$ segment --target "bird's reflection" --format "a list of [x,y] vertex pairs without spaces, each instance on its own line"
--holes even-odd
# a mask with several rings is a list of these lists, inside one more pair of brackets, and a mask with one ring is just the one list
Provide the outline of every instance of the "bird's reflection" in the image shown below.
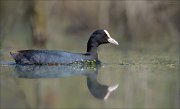
[[13,77],[24,78],[60,78],[74,76],[81,75],[86,76],[87,80],[87,86],[89,90],[93,96],[99,99],[103,99],[106,100],[109,96],[111,92],[115,90],[118,86],[119,85],[109,86],[100,84],[97,80],[98,70],[101,67],[95,66],[86,66],[72,65],[70,66],[66,65],[56,66],[38,65],[16,65],[15,70],[16,68],[16,72],[12,74]]

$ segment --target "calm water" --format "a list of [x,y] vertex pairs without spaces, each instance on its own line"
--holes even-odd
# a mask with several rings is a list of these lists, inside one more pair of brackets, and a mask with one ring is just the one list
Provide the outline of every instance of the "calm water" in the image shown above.
[[102,66],[90,65],[56,66],[27,66],[17,65],[12,62],[9,62],[2,60],[0,65],[1,69],[0,77],[1,81],[0,88],[1,96],[1,108],[35,108],[37,107],[42,108],[46,107],[53,108],[91,108],[95,107],[106,108],[143,108],[147,107],[156,108],[176,108],[180,107],[179,102],[180,95],[179,72],[179,62],[178,55],[168,55],[164,53],[160,54],[143,53],[124,53],[116,51],[107,53],[105,49],[101,49],[99,56],[102,62]]

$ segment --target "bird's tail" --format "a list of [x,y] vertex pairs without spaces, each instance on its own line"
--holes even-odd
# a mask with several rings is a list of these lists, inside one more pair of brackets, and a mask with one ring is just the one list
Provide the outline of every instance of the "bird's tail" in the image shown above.
[[23,53],[19,52],[10,52],[10,54],[14,59],[17,64],[32,64],[24,55]]
[[14,59],[17,58],[17,57],[19,53],[11,52],[10,53],[10,54]]
[[17,52],[10,52],[10,54],[14,59],[16,63],[20,62],[23,58],[22,54]]

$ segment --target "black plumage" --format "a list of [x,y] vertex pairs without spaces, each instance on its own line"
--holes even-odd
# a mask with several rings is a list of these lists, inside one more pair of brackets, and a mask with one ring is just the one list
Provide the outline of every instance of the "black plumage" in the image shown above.
[[14,59],[17,64],[39,64],[37,65],[46,64],[52,65],[63,64],[70,64],[76,62],[92,61],[99,62],[98,57],[97,51],[97,47],[102,44],[111,43],[117,45],[118,45],[118,42],[111,38],[109,34],[106,30],[96,30],[96,31],[92,33],[89,40],[88,39],[87,48],[87,52],[85,53],[73,53],[64,51],[54,50],[21,50],[16,53],[9,52]]

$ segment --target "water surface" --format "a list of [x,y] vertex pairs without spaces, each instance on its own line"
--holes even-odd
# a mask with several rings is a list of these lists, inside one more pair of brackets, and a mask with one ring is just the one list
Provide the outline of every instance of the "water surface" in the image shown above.
[[[97,107],[102,108],[143,108],[147,107],[156,108],[175,108],[179,107],[179,97],[180,93],[179,80],[179,61],[177,55],[172,56],[172,55],[161,53],[163,54],[157,54],[143,53],[145,54],[137,53],[124,53],[116,51],[107,53],[105,49],[101,49],[99,56],[102,61],[102,66],[86,66],[82,65],[64,66],[27,66],[17,65],[13,62],[1,61],[1,71],[0,75],[1,83],[1,107],[8,108],[34,108],[38,107],[63,108],[93,108]],[[112,89],[112,91],[108,90]]]

